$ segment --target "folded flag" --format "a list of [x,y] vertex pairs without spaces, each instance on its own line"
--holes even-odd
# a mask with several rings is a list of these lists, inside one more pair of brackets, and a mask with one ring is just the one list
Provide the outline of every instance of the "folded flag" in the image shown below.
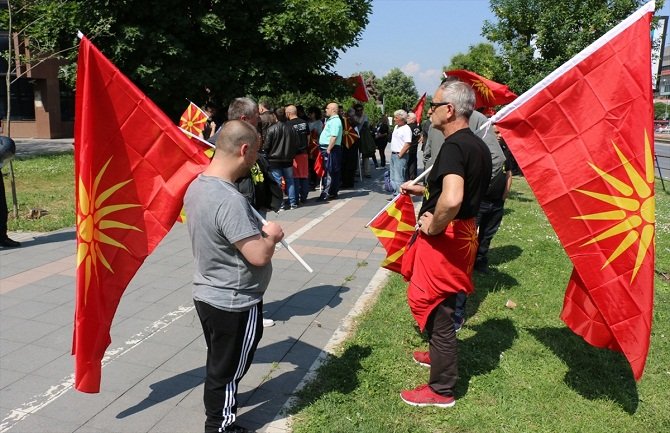
[[390,206],[369,224],[371,231],[375,234],[386,251],[387,255],[381,266],[395,272],[400,273],[403,255],[407,245],[416,228],[416,219],[414,206],[410,196],[406,194],[401,194]]

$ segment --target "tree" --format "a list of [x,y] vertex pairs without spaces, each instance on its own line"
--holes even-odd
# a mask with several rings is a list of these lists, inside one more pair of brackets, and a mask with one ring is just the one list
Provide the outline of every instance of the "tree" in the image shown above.
[[503,58],[497,54],[493,45],[488,43],[481,43],[476,45],[470,46],[468,52],[464,53],[459,53],[451,58],[451,63],[444,70],[463,69],[471,71],[497,82],[505,83],[509,78],[504,62]]
[[419,96],[416,87],[412,78],[406,75],[398,68],[394,68],[386,75],[378,80],[378,89],[383,98],[384,110],[387,114],[399,109],[403,109],[408,110],[412,109],[418,100]]
[[[602,35],[646,2],[646,0],[585,0],[581,1],[561,0],[491,0],[491,7],[499,22],[484,22],[483,35],[489,40],[500,45],[505,63],[510,75],[507,83],[516,94],[521,94]],[[663,0],[656,2],[656,8],[662,7]]]
[[[224,104],[234,97],[245,95],[281,94],[285,92],[311,91],[319,95],[326,94],[337,85],[332,68],[338,59],[338,52],[357,45],[371,10],[371,0],[272,0],[126,0],[122,2],[111,2],[107,0],[20,0],[12,3],[20,4],[18,18],[27,29],[26,36],[48,35],[56,51],[76,46],[75,30],[79,29],[151,98],[169,114],[175,117],[183,111],[186,98],[203,103],[208,99]],[[52,11],[51,19],[39,21],[35,18],[49,7]],[[63,69],[64,76],[73,79],[72,69]]]

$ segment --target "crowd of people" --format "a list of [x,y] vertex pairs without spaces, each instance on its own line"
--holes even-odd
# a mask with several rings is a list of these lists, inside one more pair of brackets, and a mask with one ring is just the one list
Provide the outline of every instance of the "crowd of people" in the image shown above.
[[[267,319],[263,319],[263,296],[272,275],[271,259],[284,234],[280,225],[257,218],[256,213],[296,208],[305,203],[311,190],[321,190],[315,201],[337,200],[340,188],[353,186],[356,170],[368,177],[371,167],[386,167],[385,147],[390,147],[389,171],[392,194],[411,194],[423,197],[415,234],[403,255],[402,274],[408,282],[408,305],[421,330],[428,335],[429,350],[413,352],[414,361],[431,369],[427,383],[401,393],[401,399],[410,405],[448,407],[455,405],[454,389],[458,378],[457,333],[465,321],[466,296],[474,290],[472,271],[488,272],[487,257],[489,245],[500,224],[511,185],[510,155],[504,153],[504,141],[486,128],[479,128],[487,119],[473,108],[475,99],[472,87],[457,80],[445,80],[438,88],[430,105],[428,121],[419,124],[414,113],[398,110],[393,113],[395,127],[391,130],[385,115],[373,128],[359,103],[346,112],[335,102],[328,103],[323,118],[319,108],[289,105],[275,109],[247,98],[236,98],[228,108],[228,121],[208,139],[217,146],[211,164],[189,187],[184,202],[195,261],[193,296],[208,347],[205,387],[206,432],[247,432],[236,423],[238,385],[251,363]],[[423,149],[424,167],[431,168],[423,184],[408,181],[417,176],[418,148]]]

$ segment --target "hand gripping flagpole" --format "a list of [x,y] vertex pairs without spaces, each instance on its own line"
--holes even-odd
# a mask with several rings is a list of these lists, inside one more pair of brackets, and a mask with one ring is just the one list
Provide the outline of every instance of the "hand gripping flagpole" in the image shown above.
[[[309,273],[313,273],[313,270],[302,258],[283,238],[280,242]],[[187,135],[193,138],[197,139],[203,143],[213,148],[215,147],[213,144],[190,132],[182,128],[178,128]],[[253,212],[256,217],[263,225],[268,224],[268,221],[263,218],[257,210],[252,207],[251,208]]]
[[[400,195],[399,193],[377,213],[365,226],[366,228],[369,227],[372,222],[384,212],[393,204],[396,202]],[[429,174],[433,166],[431,166],[423,171],[419,176],[410,182],[410,185],[414,185],[420,181]]]

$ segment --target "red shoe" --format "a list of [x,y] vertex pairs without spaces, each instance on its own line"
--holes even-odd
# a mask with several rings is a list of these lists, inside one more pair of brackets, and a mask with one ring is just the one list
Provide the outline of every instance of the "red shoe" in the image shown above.
[[412,390],[405,390],[400,393],[401,399],[406,403],[413,406],[423,407],[428,406],[435,406],[445,408],[455,406],[455,398],[452,396],[443,396],[434,392],[429,385],[422,385]]
[[430,367],[431,363],[429,352],[425,351],[416,351],[414,352],[413,353],[413,360],[418,364],[425,367]]

